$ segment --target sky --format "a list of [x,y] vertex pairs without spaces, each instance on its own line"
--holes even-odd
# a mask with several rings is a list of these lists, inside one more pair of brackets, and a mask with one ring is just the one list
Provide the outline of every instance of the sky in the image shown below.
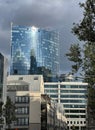
[[1,52],[9,59],[10,59],[10,55],[11,37],[11,23],[13,23],[13,25],[20,25],[33,26],[45,28],[57,29],[59,32],[59,39],[60,43],[59,46],[60,52],[59,50],[60,56],[59,55],[60,67],[60,73],[66,73],[71,72],[71,64],[70,62],[65,55],[69,50],[71,44],[75,43],[79,43],[78,39],[71,33],[71,30],[73,26],[73,23],[79,23],[80,21],[83,17],[83,11],[79,6],[79,2],[83,2],[86,0],[0,0],[0,52]]

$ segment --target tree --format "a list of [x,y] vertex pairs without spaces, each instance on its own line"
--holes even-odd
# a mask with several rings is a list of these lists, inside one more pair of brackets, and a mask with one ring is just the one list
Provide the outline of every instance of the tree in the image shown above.
[[14,122],[16,120],[15,111],[16,108],[14,103],[13,103],[9,97],[7,97],[7,100],[5,104],[1,101],[0,102],[0,124],[3,125],[4,123],[4,117],[6,121],[6,125],[8,126],[8,129],[10,129],[10,126],[13,120]]
[[81,4],[80,2],[80,7],[83,7],[84,9],[84,13],[83,14],[84,16],[82,20],[79,24],[74,24],[74,29],[73,27],[72,32],[76,35],[78,35],[76,36],[80,39],[78,40],[81,40],[89,42],[95,42],[95,0],[86,0],[86,2]]
[[[89,84],[88,93],[88,104],[87,108],[88,112],[88,128],[89,130],[92,126],[95,130],[95,123],[94,125],[95,119],[95,88],[93,87],[92,87],[95,83],[95,0],[86,0],[86,2],[81,4],[80,3],[80,7],[84,8],[83,17],[83,19],[79,22],[81,23],[75,24],[74,22],[74,26],[72,30],[73,34],[77,36],[80,41],[84,41],[83,48],[82,66],[84,72],[85,78],[85,82],[86,80]],[[93,124],[91,121],[91,120],[93,120]],[[69,57],[71,58],[70,54]],[[91,127],[91,122],[92,124],[92,125]],[[76,63],[74,60],[73,61]],[[71,51],[70,52],[71,54]]]
[[2,127],[4,122],[3,113],[3,103],[4,102],[0,101],[0,129]]
[[84,64],[83,65],[83,69],[85,72],[85,81],[87,81],[91,87],[92,86],[93,86],[95,82],[95,47],[94,43],[92,44],[85,44],[84,47],[84,56],[83,60]]
[[80,44],[72,44],[69,50],[69,54],[68,52],[66,55],[70,61],[74,62],[76,64],[72,65],[72,72],[74,73],[78,71],[82,63],[81,54],[81,49],[79,45]]
[[4,106],[3,111],[6,122],[6,126],[7,125],[9,130],[10,130],[11,126],[11,123],[16,120],[15,109],[16,109],[15,105],[8,96],[7,99],[5,106],[4,104]]

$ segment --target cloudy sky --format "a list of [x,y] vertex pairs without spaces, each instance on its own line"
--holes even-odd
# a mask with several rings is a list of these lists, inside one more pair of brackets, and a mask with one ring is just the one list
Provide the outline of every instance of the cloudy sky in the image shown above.
[[60,35],[60,71],[64,73],[69,72],[71,68],[70,66],[70,62],[67,59],[65,55],[65,53],[67,53],[70,46],[73,43],[79,42],[76,37],[72,34],[71,33],[71,29],[74,22],[78,23],[82,18],[83,17],[82,12],[83,10],[79,7],[78,3],[80,2],[84,2],[86,0],[0,0],[0,51],[5,54],[9,59],[10,55],[10,48],[11,26],[11,22],[16,25],[27,25],[31,26],[33,25],[39,27],[49,28],[56,29],[59,31]]

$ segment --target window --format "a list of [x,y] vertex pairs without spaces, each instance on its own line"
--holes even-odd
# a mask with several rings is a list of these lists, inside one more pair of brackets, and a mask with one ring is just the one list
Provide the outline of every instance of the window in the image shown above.
[[45,93],[58,93],[58,90],[47,90],[49,89],[45,90]]
[[87,86],[85,85],[60,85],[60,88],[87,88]]
[[16,103],[29,103],[29,97],[27,96],[17,96],[15,100]]
[[22,126],[30,124],[29,123],[29,118],[28,117],[24,117],[22,118],[17,118],[17,120],[14,125]]
[[20,91],[28,91],[29,90],[29,86],[27,85],[9,85],[7,86],[8,90],[15,91],[13,90]]
[[38,77],[34,77],[34,80],[38,80]]
[[85,113],[85,110],[65,110],[66,113]]
[[85,105],[67,105],[69,104],[65,105],[64,103],[63,107],[66,108],[85,108],[87,106]]
[[83,115],[66,115],[67,118],[85,118],[87,116]]
[[86,103],[86,100],[60,100],[61,103]]
[[87,90],[61,90],[61,93],[87,93]]
[[86,98],[86,95],[61,95],[61,98]]
[[50,95],[51,98],[58,98],[58,95]]
[[72,124],[72,121],[69,122]]
[[80,124],[82,124],[82,121],[80,121]]
[[45,85],[45,88],[58,88],[58,85]]
[[29,114],[29,107],[17,107],[16,112],[16,114]]

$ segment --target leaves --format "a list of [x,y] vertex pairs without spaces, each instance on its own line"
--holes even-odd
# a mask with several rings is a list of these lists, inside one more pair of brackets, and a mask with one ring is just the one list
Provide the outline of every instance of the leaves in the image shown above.
[[6,124],[7,124],[9,128],[10,126],[10,124],[13,123],[11,122],[16,120],[15,113],[15,109],[16,109],[15,105],[8,96],[7,98],[7,101],[5,105],[4,106],[4,110],[3,108],[4,114],[4,116],[6,120]]
[[69,54],[68,52],[66,55],[70,61],[74,62],[76,64],[72,65],[72,70],[73,72],[77,72],[79,69],[82,63],[81,54],[81,49],[79,45],[80,44],[72,44],[69,50]]
[[81,6],[79,7],[83,7],[84,8],[84,12],[83,15],[84,15],[83,19],[79,24],[75,24],[75,25],[72,30],[73,33],[75,33],[73,34],[77,36],[79,40],[87,41],[94,42],[95,42],[95,0],[88,0],[84,3],[79,5]]
[[[95,0],[86,0],[86,2],[82,4],[80,4],[80,7],[84,8],[83,17],[83,18],[80,23],[76,24],[74,24],[74,26],[72,30],[73,34],[77,36],[80,41],[81,41],[81,40],[85,42],[84,46],[83,47],[83,55],[84,53],[82,60],[82,67],[85,74],[85,81],[89,83],[88,94],[88,102],[87,106],[88,118],[88,128],[90,125],[90,121],[91,119],[95,119],[95,88],[93,88],[93,86],[95,82]],[[71,58],[68,60],[72,60]],[[73,56],[68,55],[71,57]],[[76,63],[74,60],[73,61]],[[93,125],[94,127],[94,124]]]
[[[16,108],[14,103],[13,103],[9,97],[7,97],[7,100],[5,105],[3,107],[3,102],[0,102],[0,118],[1,116],[0,121],[1,125],[3,122],[5,117],[6,123],[10,129],[10,123],[11,125],[12,121],[16,120],[15,111]],[[3,117],[4,117],[4,118],[3,119]]]
[[3,103],[4,102],[0,101],[0,124],[3,124],[4,119],[3,118],[3,111],[2,106],[3,108]]

